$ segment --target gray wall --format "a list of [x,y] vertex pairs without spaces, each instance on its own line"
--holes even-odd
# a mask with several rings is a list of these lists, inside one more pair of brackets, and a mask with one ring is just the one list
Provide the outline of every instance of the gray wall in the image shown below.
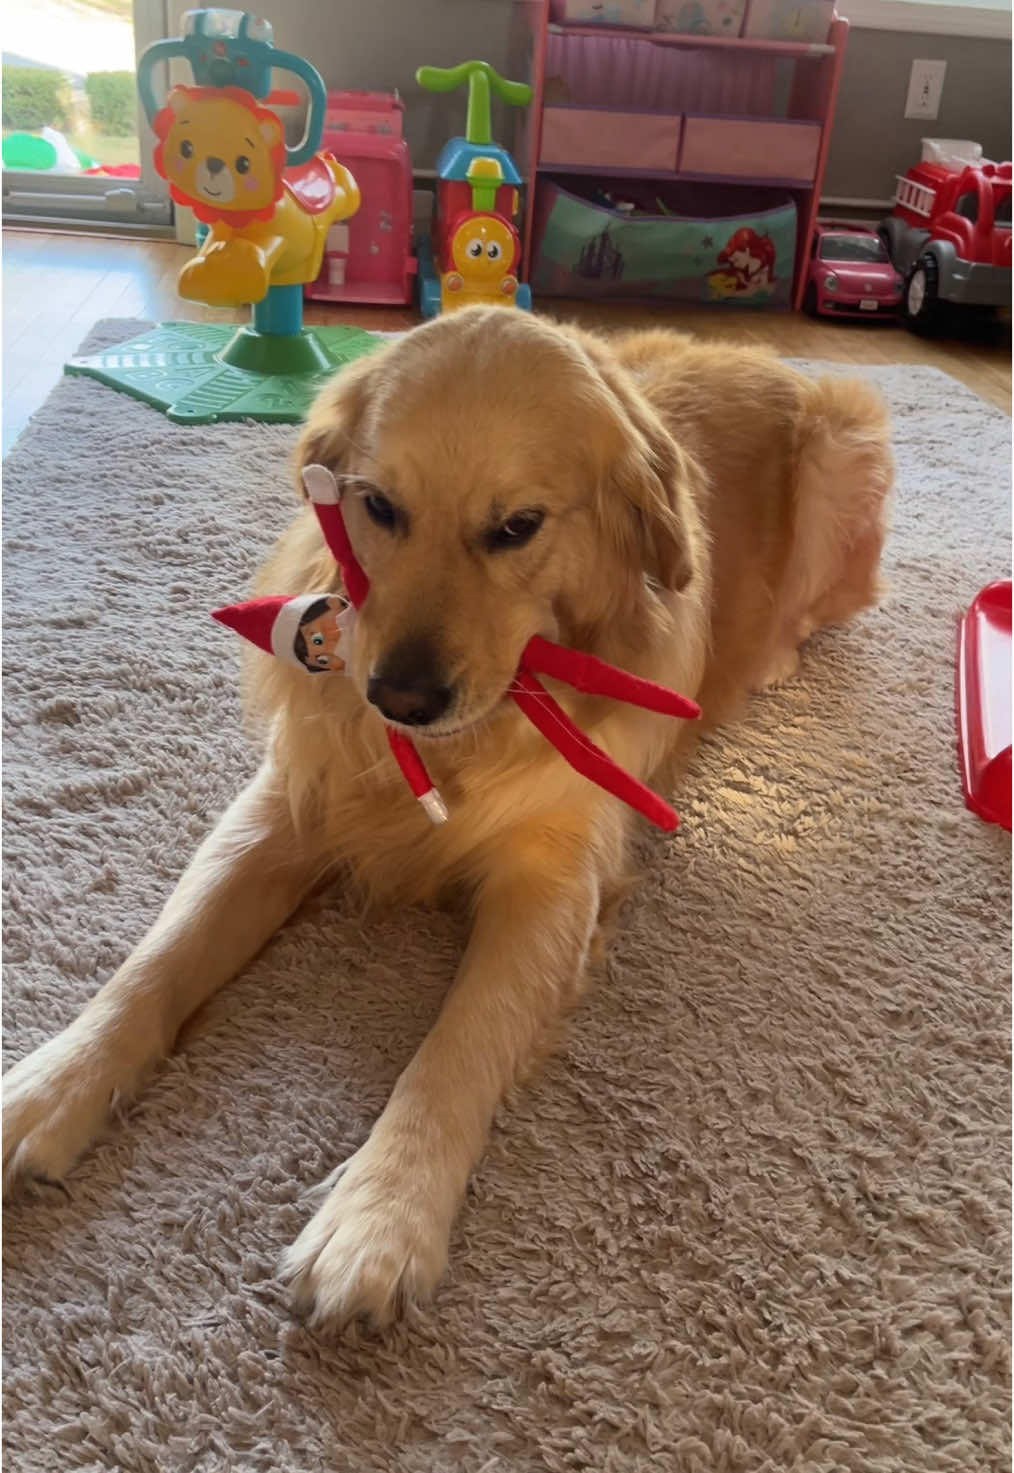
[[[923,135],[976,139],[990,158],[1009,157],[1011,128],[1011,48],[1008,42],[853,29],[850,36],[824,192],[833,196],[887,198],[893,193],[895,175],[917,160]],[[405,128],[415,168],[430,170],[445,139],[464,130],[464,94],[438,98],[419,89],[413,75],[418,64],[449,65],[477,56],[523,81],[524,62],[511,42],[512,0],[300,0],[251,0],[251,8],[274,24],[276,44],[312,60],[330,87],[371,90],[399,90],[406,104]],[[916,57],[945,59],[948,63],[940,119],[934,123],[903,120],[911,60]],[[181,0],[170,0],[170,34],[179,34],[179,17],[189,6]],[[494,116],[496,135],[512,147],[515,134],[500,113]]]
[[[825,180],[825,196],[889,199],[894,193],[895,177],[919,160],[922,136],[971,139],[982,144],[985,156],[1000,161],[1011,157],[1011,47],[1008,41],[851,29]],[[907,120],[903,117],[912,59],[943,59],[947,64],[940,113],[936,121]]]

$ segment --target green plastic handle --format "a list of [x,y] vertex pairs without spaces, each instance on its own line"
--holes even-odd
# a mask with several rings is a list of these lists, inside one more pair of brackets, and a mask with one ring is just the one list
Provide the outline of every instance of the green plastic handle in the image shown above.
[[421,87],[432,92],[450,92],[467,83],[469,95],[466,123],[466,141],[473,144],[490,144],[492,140],[491,109],[491,91],[504,101],[515,106],[527,106],[532,97],[532,89],[529,85],[504,79],[488,62],[472,60],[451,68],[421,67],[416,71],[416,80]]

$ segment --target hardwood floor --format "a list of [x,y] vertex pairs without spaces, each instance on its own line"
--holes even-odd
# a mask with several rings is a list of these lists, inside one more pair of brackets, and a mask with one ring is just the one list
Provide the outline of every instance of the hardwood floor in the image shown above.
[[[172,243],[7,228],[3,240],[3,444],[5,452],[62,374],[63,365],[97,319],[105,317],[246,321],[249,313],[215,311],[180,301],[175,290],[176,275],[192,249]],[[984,341],[923,341],[897,325],[821,321],[795,315],[724,309],[680,309],[664,305],[602,304],[546,302],[539,309],[557,317],[603,328],[642,325],[666,325],[732,341],[767,344],[783,355],[858,364],[923,363],[940,368],[1007,413],[1011,410],[1010,325],[988,334]],[[419,319],[414,309],[307,305],[307,323],[338,322],[389,330],[411,326]]]

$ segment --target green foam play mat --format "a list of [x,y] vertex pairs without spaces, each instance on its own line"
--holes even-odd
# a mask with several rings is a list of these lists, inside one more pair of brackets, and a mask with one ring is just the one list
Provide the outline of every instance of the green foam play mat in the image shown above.
[[174,422],[196,424],[242,420],[282,423],[300,423],[318,390],[344,365],[376,349],[383,340],[379,335],[351,326],[317,327],[283,338],[228,324],[176,322],[156,325],[138,336],[105,351],[73,357],[66,365],[67,374],[89,376],[163,411]]

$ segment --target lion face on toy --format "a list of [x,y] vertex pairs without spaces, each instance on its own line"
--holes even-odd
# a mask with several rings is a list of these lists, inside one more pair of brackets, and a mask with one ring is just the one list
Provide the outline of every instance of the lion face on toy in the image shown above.
[[159,143],[155,153],[155,168],[170,182],[173,199],[194,207],[199,218],[229,218],[238,212],[247,219],[269,215],[282,192],[282,176],[286,158],[283,126],[273,112],[258,105],[251,95],[237,88],[180,87],[173,88],[153,124]]

